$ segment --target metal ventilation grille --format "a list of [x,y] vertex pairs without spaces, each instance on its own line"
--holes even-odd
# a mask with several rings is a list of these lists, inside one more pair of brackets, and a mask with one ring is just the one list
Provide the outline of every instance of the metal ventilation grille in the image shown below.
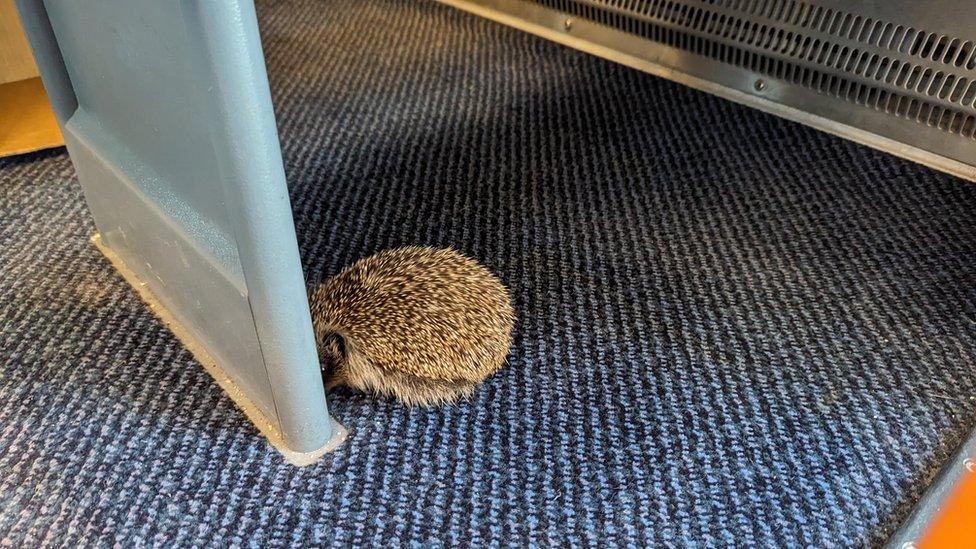
[[[941,0],[938,11],[910,0],[890,0],[869,5],[832,0],[440,0],[568,44],[622,62],[807,123],[971,179],[976,180],[976,40],[976,13],[969,0]],[[931,29],[955,28],[957,36]]]
[[547,7],[659,43],[781,80],[970,139],[976,138],[976,79],[922,63],[973,67],[973,43],[799,2],[788,1],[726,0],[687,1],[669,0],[531,0]]
[[976,67],[976,49],[973,42],[925,31],[862,15],[791,0],[778,0],[763,2],[752,0],[709,0],[707,4],[727,8],[752,16],[762,17],[837,37],[842,37],[877,46],[895,52],[972,70]]

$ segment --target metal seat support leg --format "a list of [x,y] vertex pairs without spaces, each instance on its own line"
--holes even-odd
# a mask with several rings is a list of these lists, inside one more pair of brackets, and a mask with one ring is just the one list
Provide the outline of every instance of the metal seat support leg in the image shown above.
[[252,0],[185,0],[170,2],[151,0],[18,0],[18,8],[99,233],[95,242],[272,441],[296,463],[310,462],[341,438],[341,430],[328,416],[254,8]]

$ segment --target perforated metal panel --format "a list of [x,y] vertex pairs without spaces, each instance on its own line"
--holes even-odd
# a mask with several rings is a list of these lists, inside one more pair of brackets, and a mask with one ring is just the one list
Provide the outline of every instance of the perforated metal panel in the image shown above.
[[971,179],[976,180],[976,11],[969,0],[862,2],[762,0],[444,0],[451,4],[541,35],[545,37],[743,102]]

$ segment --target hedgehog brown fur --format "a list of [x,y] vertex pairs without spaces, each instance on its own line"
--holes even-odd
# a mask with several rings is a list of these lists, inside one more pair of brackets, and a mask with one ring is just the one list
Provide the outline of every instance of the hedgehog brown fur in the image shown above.
[[476,385],[501,368],[509,350],[514,317],[507,288],[483,266],[453,250],[424,247],[405,247],[381,252],[357,262],[321,285],[311,294],[310,305],[322,367],[329,376],[326,387],[345,385],[354,389],[393,395],[406,404],[430,405],[456,401],[461,396],[470,394]]

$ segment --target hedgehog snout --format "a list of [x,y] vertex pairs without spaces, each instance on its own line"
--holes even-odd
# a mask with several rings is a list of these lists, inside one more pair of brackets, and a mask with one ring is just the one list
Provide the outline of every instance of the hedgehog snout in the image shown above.
[[344,385],[346,381],[346,371],[347,357],[345,341],[340,333],[330,332],[323,336],[318,346],[319,352],[320,368],[326,380],[326,388],[330,389],[337,386]]

